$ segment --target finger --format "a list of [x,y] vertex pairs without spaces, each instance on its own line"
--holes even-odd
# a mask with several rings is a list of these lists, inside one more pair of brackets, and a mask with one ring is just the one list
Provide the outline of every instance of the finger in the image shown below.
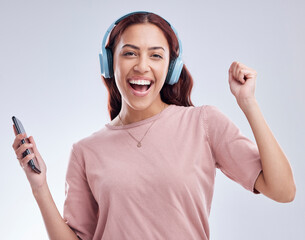
[[232,74],[235,66],[235,62],[234,62],[230,65],[229,72],[232,72]]
[[33,153],[31,154],[30,154],[26,156],[20,160],[20,165],[24,168],[30,160],[34,158],[35,156],[35,154]]
[[233,78],[234,70],[236,62],[233,62],[230,67],[229,70],[229,83],[233,81]]
[[33,146],[33,144],[29,143],[24,143],[26,144],[22,144],[16,151],[17,158],[19,158],[19,159],[23,157],[23,155],[22,157],[23,153],[27,150],[25,149],[31,149]]
[[37,146],[33,137],[34,136],[31,136],[27,139],[29,139],[29,142],[34,146],[32,148],[34,153],[36,154],[34,155],[40,156],[40,154],[37,148]]
[[255,79],[256,77],[256,71],[248,68],[246,68],[242,70],[244,80],[246,81],[251,79]]
[[13,129],[16,137],[17,134],[18,135],[17,131],[14,124],[13,125]]
[[245,82],[245,74],[243,70],[244,69],[239,69],[238,73],[237,74],[237,79],[240,83],[244,84]]
[[38,152],[38,150],[35,142],[33,136],[30,136],[28,139],[30,144],[31,143],[33,146],[33,150],[37,152]]
[[257,75],[257,72],[254,70],[250,68],[247,68],[243,70],[246,76],[248,75],[255,76]]
[[16,151],[16,154],[19,155],[23,153],[26,149],[31,149],[33,146],[33,144],[29,143],[25,143],[21,145],[20,146]]
[[14,149],[14,150],[18,150],[17,149],[21,144],[21,140],[25,138],[26,138],[26,133],[21,133],[23,134],[19,134],[16,136],[12,146]]
[[230,84],[233,80],[233,73],[232,68],[233,70],[232,66],[229,70],[229,82]]
[[237,71],[240,71],[241,68],[239,67],[240,63],[236,61],[234,61],[231,65],[230,69],[229,70],[229,83],[232,83],[234,81],[241,82],[239,83],[244,83],[243,79],[244,78],[238,75],[241,74]]
[[233,71],[233,75],[234,79],[236,79],[237,81],[238,77],[238,72],[240,68],[240,63],[236,61],[234,67]]

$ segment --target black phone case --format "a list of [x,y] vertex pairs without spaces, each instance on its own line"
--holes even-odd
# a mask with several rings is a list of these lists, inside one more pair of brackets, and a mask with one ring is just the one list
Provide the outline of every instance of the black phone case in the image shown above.
[[[23,133],[25,133],[25,130],[20,120],[14,116],[13,115],[12,119],[15,126],[18,134]],[[41,171],[37,160],[35,156],[34,158],[29,161],[28,164],[34,172],[39,173],[41,173]],[[23,152],[23,158],[28,155],[32,153],[31,149],[25,149],[27,150]],[[21,142],[22,144],[27,143],[29,143],[28,137],[21,140]]]

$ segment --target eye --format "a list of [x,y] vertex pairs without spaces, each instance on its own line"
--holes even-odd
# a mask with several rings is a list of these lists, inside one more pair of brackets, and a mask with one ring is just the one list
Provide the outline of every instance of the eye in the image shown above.
[[151,56],[162,59],[162,58],[163,57],[158,54],[154,54]]
[[127,52],[122,55],[124,56],[132,56],[136,54],[133,52]]

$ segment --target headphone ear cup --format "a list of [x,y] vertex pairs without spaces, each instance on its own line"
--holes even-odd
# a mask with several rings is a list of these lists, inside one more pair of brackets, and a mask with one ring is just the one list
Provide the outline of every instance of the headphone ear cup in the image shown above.
[[171,85],[172,85],[170,79],[171,81],[171,77],[175,66],[176,58],[175,60],[171,60],[170,64],[169,65],[168,71],[165,82]]
[[113,77],[113,58],[111,49],[106,48],[107,58],[108,64],[108,68],[109,78]]
[[99,53],[100,67],[102,76],[106,77],[105,76],[105,72],[104,59],[102,51],[101,53]]
[[102,50],[99,55],[100,63],[101,73],[104,78],[110,78],[109,73],[109,54],[107,50],[109,49],[102,48]]
[[168,73],[166,80],[166,84],[167,83],[171,85],[172,85],[178,82],[182,71],[183,66],[183,62],[181,57],[179,57],[174,60],[174,61],[171,62]]

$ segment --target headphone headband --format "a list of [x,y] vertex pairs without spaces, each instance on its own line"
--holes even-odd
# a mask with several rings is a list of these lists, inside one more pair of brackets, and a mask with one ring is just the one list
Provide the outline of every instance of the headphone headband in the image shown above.
[[[113,28],[120,22],[131,15],[138,14],[148,14],[152,12],[142,11],[136,11],[124,15],[112,23],[108,29],[107,30],[103,38],[101,49],[101,51],[99,55],[100,61],[101,73],[104,77],[105,78],[109,78],[113,77],[113,57],[111,51],[111,50],[106,48],[106,42],[109,35]],[[183,67],[182,56],[182,45],[177,32],[173,26],[166,20],[163,18],[161,19],[165,20],[172,29],[174,32],[178,40],[179,49],[179,53],[178,57],[170,62],[167,76],[165,82],[171,85],[172,85],[178,82]]]

